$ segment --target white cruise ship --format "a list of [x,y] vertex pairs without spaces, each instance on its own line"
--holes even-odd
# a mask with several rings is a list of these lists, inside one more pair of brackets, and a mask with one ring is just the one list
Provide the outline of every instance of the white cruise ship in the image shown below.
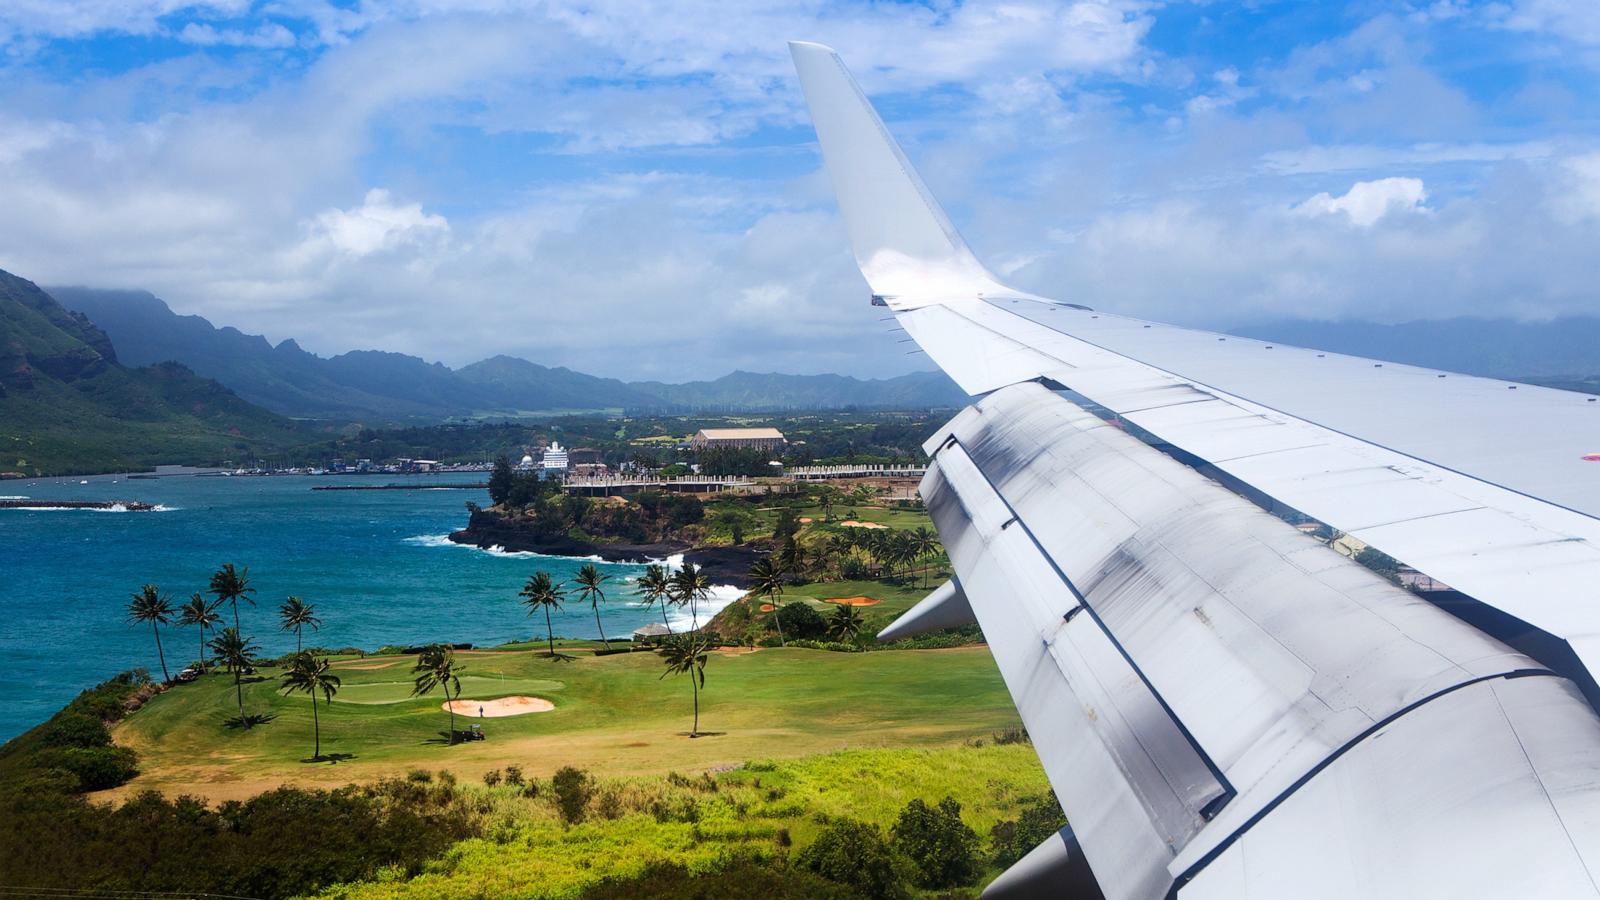
[[552,442],[548,449],[543,453],[541,468],[548,471],[556,471],[565,472],[568,467],[568,454],[567,449],[562,447],[558,442]]

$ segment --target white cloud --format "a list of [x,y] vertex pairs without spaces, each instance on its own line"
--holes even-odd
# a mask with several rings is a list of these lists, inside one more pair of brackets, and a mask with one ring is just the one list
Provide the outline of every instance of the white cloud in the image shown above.
[[268,23],[251,30],[226,28],[220,29],[208,24],[189,22],[178,34],[178,39],[185,43],[201,46],[224,46],[262,48],[282,48],[294,46],[296,40],[292,32],[279,23]]
[[1513,2],[1490,4],[1489,15],[1502,27],[1509,30],[1547,33],[1569,41],[1594,46],[1600,46],[1600,5],[1590,0],[1513,0]]
[[392,201],[388,190],[375,188],[368,191],[361,206],[350,210],[332,209],[319,213],[309,225],[311,233],[305,245],[306,249],[329,247],[347,256],[362,257],[388,250],[437,241],[449,236],[450,227],[445,217],[423,212],[420,203],[401,204]]
[[1343,215],[1354,225],[1364,228],[1370,227],[1390,214],[1425,211],[1423,204],[1427,197],[1423,182],[1419,179],[1407,177],[1391,177],[1376,180],[1357,182],[1343,195],[1335,197],[1326,192],[1318,193],[1294,207],[1294,211],[1306,216]]

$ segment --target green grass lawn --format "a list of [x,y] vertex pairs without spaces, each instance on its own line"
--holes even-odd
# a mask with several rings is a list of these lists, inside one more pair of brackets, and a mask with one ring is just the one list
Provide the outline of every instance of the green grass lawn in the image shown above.
[[[986,647],[933,651],[895,651],[853,654],[795,649],[716,652],[707,666],[707,686],[701,694],[701,729],[713,735],[690,740],[691,701],[689,680],[677,675],[661,680],[662,662],[652,653],[597,657],[578,652],[568,661],[552,661],[536,651],[462,651],[464,697],[477,700],[526,693],[553,701],[554,711],[483,721],[489,740],[448,746],[441,735],[450,725],[441,694],[409,698],[411,656],[373,656],[335,662],[345,686],[330,708],[321,708],[322,752],[346,756],[337,763],[310,763],[312,719],[308,698],[278,693],[278,670],[266,669],[244,688],[246,710],[277,716],[271,723],[247,730],[225,728],[222,722],[237,712],[232,681],[218,673],[160,695],[116,727],[115,740],[140,752],[142,774],[118,791],[124,794],[146,788],[224,799],[244,797],[281,784],[326,785],[369,780],[414,766],[446,768],[469,780],[507,764],[518,764],[532,775],[546,775],[569,763],[610,775],[705,769],[762,757],[794,757],[849,748],[947,745],[1005,730],[1019,721]],[[477,720],[457,716],[458,728]]]

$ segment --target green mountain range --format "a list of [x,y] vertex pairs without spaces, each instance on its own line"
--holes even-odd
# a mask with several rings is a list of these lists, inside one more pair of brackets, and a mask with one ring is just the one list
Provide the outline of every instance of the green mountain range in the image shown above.
[[907,409],[965,405],[967,396],[942,372],[922,372],[886,379],[863,379],[834,375],[790,375],[735,372],[714,380],[677,384],[620,381],[500,355],[456,369],[404,354],[359,350],[325,358],[304,351],[291,339],[274,346],[263,337],[213,325],[201,316],[180,316],[149,292],[59,287],[50,293],[106,330],[124,359],[137,365],[174,360],[224,384],[248,400],[286,416],[316,419],[411,422],[560,410],[704,411],[731,412],[859,407]]
[[37,474],[125,470],[175,460],[220,463],[306,442],[314,436],[294,422],[246,402],[225,387],[172,361],[135,369],[120,363],[109,336],[82,314],[69,311],[33,283],[0,270],[0,473]]

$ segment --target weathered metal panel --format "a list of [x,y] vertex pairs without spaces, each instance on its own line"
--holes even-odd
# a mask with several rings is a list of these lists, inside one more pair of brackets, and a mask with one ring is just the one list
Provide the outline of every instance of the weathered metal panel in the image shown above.
[[[1042,706],[1016,697],[1029,730],[1080,718],[1065,747],[1035,742],[1070,816],[1078,816],[1074,797],[1097,792],[1078,778],[1058,784],[1054,754],[1083,752],[1082,742],[1094,741],[1131,788],[1136,804],[1100,814],[1118,825],[1079,829],[1086,855],[1097,871],[1124,872],[1145,834],[1124,819],[1137,808],[1178,863],[1212,852],[1365,731],[1431,696],[1481,678],[1537,669],[1537,664],[1317,543],[1189,468],[1153,450],[1038,384],[1018,384],[993,393],[961,414],[928,445],[937,452],[923,485],[931,510],[1004,675],[1014,669],[1013,653],[1029,659],[1028,677],[1048,683],[1047,656],[1074,702]],[[1589,756],[1600,767],[1600,743]]]

